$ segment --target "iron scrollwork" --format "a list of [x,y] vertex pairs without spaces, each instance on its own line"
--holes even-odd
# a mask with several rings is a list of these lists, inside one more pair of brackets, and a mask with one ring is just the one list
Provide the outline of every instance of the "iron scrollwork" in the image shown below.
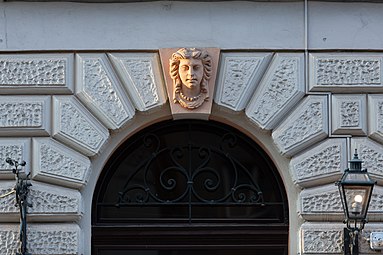
[[[260,206],[264,205],[263,194],[252,171],[245,166],[231,155],[230,150],[236,146],[237,139],[234,134],[228,133],[222,136],[220,144],[212,145],[199,145],[190,141],[186,145],[168,147],[162,144],[160,137],[150,132],[143,139],[143,146],[152,153],[138,164],[126,181],[123,189],[118,194],[116,207],[131,206],[138,206],[166,204],[195,206],[212,205],[233,206],[242,205],[251,206],[256,205]],[[216,169],[219,165],[223,169]]]
[[13,167],[13,172],[16,176],[16,184],[14,189],[16,194],[16,206],[18,206],[20,211],[20,228],[19,239],[20,243],[19,252],[16,253],[16,255],[32,255],[27,250],[27,208],[33,205],[27,201],[29,191],[29,187],[32,186],[29,179],[30,173],[26,174],[24,172],[20,171],[19,167],[23,167],[26,165],[26,161],[19,162],[10,158],[6,158],[6,162]]

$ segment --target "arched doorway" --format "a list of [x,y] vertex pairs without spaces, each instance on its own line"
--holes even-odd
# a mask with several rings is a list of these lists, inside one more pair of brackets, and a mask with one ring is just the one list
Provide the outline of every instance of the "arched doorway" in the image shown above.
[[114,254],[134,255],[221,254],[287,254],[288,238],[288,206],[286,193],[275,166],[265,152],[252,140],[234,128],[214,121],[182,120],[161,122],[142,130],[122,144],[111,157],[105,167],[98,181],[93,198],[92,233],[92,254],[103,255]]

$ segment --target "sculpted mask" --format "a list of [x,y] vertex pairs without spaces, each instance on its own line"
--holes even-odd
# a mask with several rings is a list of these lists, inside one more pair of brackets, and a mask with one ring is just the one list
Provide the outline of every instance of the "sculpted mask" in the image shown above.
[[194,48],[180,48],[177,52],[173,53],[170,62],[170,75],[173,80],[173,99],[174,103],[178,103],[183,107],[190,109],[195,109],[202,105],[204,101],[209,98],[208,82],[211,76],[212,69],[211,64],[211,58],[207,52]]

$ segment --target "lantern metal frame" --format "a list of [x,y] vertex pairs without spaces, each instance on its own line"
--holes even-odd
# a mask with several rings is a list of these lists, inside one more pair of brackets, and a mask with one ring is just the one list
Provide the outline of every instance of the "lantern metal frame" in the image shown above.
[[355,150],[354,158],[349,161],[351,167],[344,171],[344,173],[340,180],[335,184],[338,186],[344,212],[346,227],[344,230],[344,255],[355,255],[359,254],[358,248],[358,236],[360,231],[363,230],[364,226],[367,221],[367,213],[372,194],[373,188],[376,182],[371,179],[367,169],[362,169],[362,160],[358,158],[357,150]]
[[20,211],[20,219],[19,248],[17,253],[16,251],[16,255],[33,255],[27,251],[27,214],[28,213],[27,208],[33,206],[28,200],[29,187],[33,185],[30,182],[30,173],[27,174],[18,167],[24,167],[27,163],[24,161],[19,162],[10,158],[6,158],[6,163],[13,167],[13,172],[16,177],[16,184],[12,193],[16,193],[16,205]]

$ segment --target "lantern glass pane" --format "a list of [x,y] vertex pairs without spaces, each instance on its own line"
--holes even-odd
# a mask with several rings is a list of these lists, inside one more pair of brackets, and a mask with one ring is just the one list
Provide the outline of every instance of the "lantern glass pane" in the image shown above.
[[365,216],[367,212],[367,205],[369,198],[369,191],[368,193],[369,188],[367,187],[350,187],[344,186],[345,197],[347,206],[348,218],[351,219],[363,219]]
[[368,175],[360,172],[352,173],[354,172],[349,172],[345,179],[344,178],[343,182],[367,182],[371,181]]

